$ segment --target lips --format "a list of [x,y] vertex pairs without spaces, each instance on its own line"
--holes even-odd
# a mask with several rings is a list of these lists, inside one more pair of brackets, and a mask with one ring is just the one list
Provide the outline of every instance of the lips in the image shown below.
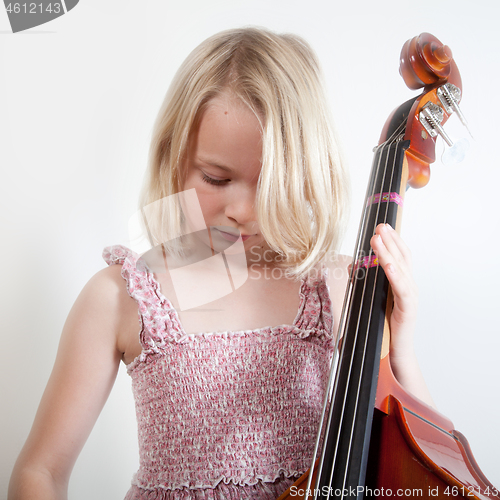
[[231,242],[235,242],[239,239],[240,235],[243,241],[244,241],[251,237],[253,235],[245,235],[241,234],[241,236],[239,232],[234,233],[225,231],[215,227],[212,229],[214,229],[226,240]]

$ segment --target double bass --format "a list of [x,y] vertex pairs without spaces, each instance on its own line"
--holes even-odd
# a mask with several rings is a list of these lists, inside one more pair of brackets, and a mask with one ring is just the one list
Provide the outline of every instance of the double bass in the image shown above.
[[370,247],[370,240],[378,223],[388,223],[399,231],[405,192],[408,187],[421,188],[429,182],[430,164],[435,161],[435,141],[440,135],[449,146],[454,145],[442,126],[454,112],[467,125],[459,107],[462,93],[461,77],[450,49],[431,34],[424,33],[404,43],[401,55],[400,72],[409,89],[423,89],[422,93],[399,106],[388,118],[376,148],[354,255],[354,260],[339,327],[339,335],[342,339],[338,357],[334,360],[316,444],[315,462],[308,471],[277,500],[302,499],[413,497],[447,499],[500,499],[499,492],[482,473],[464,436],[456,430],[449,419],[408,393],[395,379],[389,360],[389,330],[388,321],[393,303],[387,279]]

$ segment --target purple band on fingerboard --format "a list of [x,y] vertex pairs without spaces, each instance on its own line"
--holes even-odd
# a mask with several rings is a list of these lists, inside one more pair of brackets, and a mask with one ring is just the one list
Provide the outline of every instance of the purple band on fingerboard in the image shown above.
[[368,269],[369,268],[378,266],[379,264],[378,258],[374,255],[370,255],[372,256],[367,256],[359,260],[354,269],[358,269],[363,267]]
[[378,203],[385,202],[394,202],[400,206],[404,205],[403,204],[403,199],[398,193],[394,192],[387,192],[383,193],[377,193],[368,198],[367,202],[367,206]]

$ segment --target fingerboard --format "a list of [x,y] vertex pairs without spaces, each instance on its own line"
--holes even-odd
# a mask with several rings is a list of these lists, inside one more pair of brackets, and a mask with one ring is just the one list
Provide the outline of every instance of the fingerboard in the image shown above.
[[[319,476],[319,494],[315,498],[341,498],[338,492],[352,491],[364,485],[378,377],[382,340],[388,300],[388,282],[371,249],[370,241],[378,224],[387,223],[395,227],[399,211],[402,207],[405,187],[403,169],[404,155],[409,143],[394,140],[378,147],[375,153],[365,203],[351,279],[350,288],[346,298],[342,344],[332,398],[331,408],[326,427],[322,463],[333,465],[321,469]],[[358,497],[362,499],[362,487]]]

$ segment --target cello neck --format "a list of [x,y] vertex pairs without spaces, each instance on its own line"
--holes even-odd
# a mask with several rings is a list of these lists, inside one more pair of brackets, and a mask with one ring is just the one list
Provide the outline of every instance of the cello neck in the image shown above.
[[332,399],[331,410],[326,424],[325,437],[319,474],[319,486],[336,489],[355,488],[364,485],[379,368],[384,327],[388,302],[388,282],[370,247],[370,241],[378,224],[385,223],[395,226],[401,209],[406,183],[404,163],[405,151],[408,146],[398,133],[391,133],[392,137],[376,149],[365,201],[364,213],[360,227],[356,252],[351,279],[345,302],[341,330],[343,338]]

